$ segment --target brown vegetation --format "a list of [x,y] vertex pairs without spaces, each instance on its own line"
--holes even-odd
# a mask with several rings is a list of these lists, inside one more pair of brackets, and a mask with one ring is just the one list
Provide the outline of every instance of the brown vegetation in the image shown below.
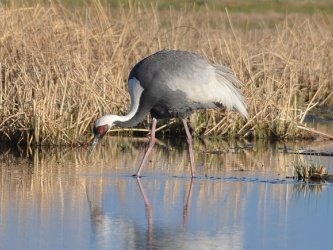
[[128,8],[121,7],[114,9],[108,8],[94,1],[91,5],[74,9],[69,9],[54,3],[47,5],[35,5],[31,7],[10,6],[0,7],[0,130],[1,138],[25,144],[73,144],[86,142],[91,135],[91,125],[96,118],[107,113],[126,113],[129,103],[126,83],[128,74],[132,66],[142,58],[160,49],[169,48],[194,51],[208,58],[211,62],[224,64],[230,66],[243,83],[242,90],[246,96],[250,116],[248,121],[244,121],[234,113],[214,110],[196,113],[190,117],[195,134],[227,136],[282,137],[291,137],[300,136],[299,126],[308,111],[317,105],[332,104],[333,78],[333,21],[331,16],[290,16],[282,18],[280,14],[275,14],[269,17],[263,15],[255,16],[240,14],[234,14],[202,8],[184,11],[180,10],[158,11],[152,7],[132,6]]

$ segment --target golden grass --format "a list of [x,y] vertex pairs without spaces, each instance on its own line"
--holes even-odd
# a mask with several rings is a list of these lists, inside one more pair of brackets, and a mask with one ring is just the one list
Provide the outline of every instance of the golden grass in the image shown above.
[[[91,135],[91,125],[96,118],[107,113],[116,113],[125,114],[129,105],[129,97],[126,84],[129,71],[140,59],[160,49],[170,48],[194,51],[208,58],[211,62],[224,64],[230,66],[243,83],[242,88],[247,100],[250,117],[248,121],[244,121],[233,113],[213,110],[195,113],[190,119],[195,133],[216,136],[291,137],[300,136],[298,125],[302,122],[307,112],[315,106],[332,103],[333,79],[333,22],[331,16],[292,16],[284,17],[273,15],[272,17],[237,14],[227,15],[227,12],[221,12],[203,8],[192,10],[157,10],[153,7],[131,5],[130,8],[121,7],[114,9],[108,8],[95,1],[91,5],[73,9],[69,9],[55,3],[25,7],[12,5],[0,8],[0,130],[1,138],[10,140],[15,143],[43,145],[50,144],[74,144],[86,142]],[[143,123],[140,128],[147,127],[147,123]]]

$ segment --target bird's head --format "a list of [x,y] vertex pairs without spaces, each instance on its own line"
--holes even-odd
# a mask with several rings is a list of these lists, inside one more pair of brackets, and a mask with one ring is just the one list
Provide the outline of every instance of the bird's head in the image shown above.
[[101,138],[103,138],[105,134],[109,131],[114,124],[115,119],[116,121],[116,116],[112,115],[107,115],[100,118],[95,122],[93,130],[94,136],[93,142],[92,142],[90,151],[92,152],[95,147]]

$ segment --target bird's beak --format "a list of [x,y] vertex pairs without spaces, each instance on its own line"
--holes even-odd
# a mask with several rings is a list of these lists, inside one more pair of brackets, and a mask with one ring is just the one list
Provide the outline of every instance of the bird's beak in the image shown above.
[[96,134],[91,144],[89,151],[89,153],[92,153],[98,143],[101,138],[102,137],[98,134]]

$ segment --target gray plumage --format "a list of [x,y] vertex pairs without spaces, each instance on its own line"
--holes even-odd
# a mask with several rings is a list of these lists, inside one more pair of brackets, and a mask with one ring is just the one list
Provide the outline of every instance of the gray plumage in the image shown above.
[[138,109],[133,117],[127,121],[115,121],[115,124],[124,127],[132,127],[143,121],[149,111],[157,119],[175,117],[184,118],[197,109],[216,108],[224,107],[228,109],[233,109],[239,112],[242,116],[247,117],[247,113],[244,102],[244,98],[236,87],[239,86],[239,81],[232,73],[230,69],[221,65],[212,65],[204,59],[196,54],[184,51],[168,50],[163,50],[148,57],[139,62],[132,70],[128,79],[136,79],[143,89]]

